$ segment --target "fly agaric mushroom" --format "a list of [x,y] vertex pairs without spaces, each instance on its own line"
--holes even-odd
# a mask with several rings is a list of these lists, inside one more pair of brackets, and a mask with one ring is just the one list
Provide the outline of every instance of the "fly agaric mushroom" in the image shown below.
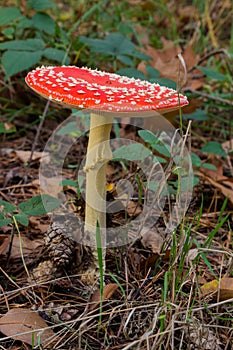
[[[90,116],[90,129],[85,168],[86,174],[86,197],[85,220],[85,233],[87,232],[92,242],[96,242],[96,228],[98,222],[101,232],[102,245],[104,248],[105,243],[106,215],[105,198],[106,196],[106,164],[112,157],[109,141],[112,124],[113,120],[113,116],[125,115],[132,112],[135,117],[137,113],[150,114],[152,110],[164,113],[178,108],[188,104],[187,98],[175,90],[152,83],[111,73],[104,72],[87,68],[79,68],[75,66],[68,66],[54,67],[50,66],[48,67],[41,67],[29,72],[25,80],[29,87],[42,96],[48,99],[64,105],[79,109],[88,109],[91,111]],[[92,273],[94,278],[99,277],[97,248],[92,248],[93,260],[93,264],[88,271]]]

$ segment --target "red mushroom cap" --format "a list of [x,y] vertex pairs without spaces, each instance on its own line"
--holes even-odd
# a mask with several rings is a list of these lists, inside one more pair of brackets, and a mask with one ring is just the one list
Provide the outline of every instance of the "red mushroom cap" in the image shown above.
[[51,66],[47,67],[41,67],[29,72],[25,80],[29,87],[41,95],[46,98],[74,108],[82,108],[107,112],[130,112],[149,111],[156,110],[165,112],[187,105],[188,101],[186,97],[174,90],[157,84],[111,73],[104,72],[87,68],[79,68],[75,66],[62,66],[54,67]]

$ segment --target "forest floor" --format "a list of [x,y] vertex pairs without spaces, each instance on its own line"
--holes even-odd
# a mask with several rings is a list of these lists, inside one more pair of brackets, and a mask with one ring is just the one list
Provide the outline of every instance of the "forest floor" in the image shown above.
[[[78,185],[79,170],[85,159],[88,139],[88,125],[82,113],[50,103],[32,93],[23,81],[28,70],[17,71],[5,79],[8,69],[2,58],[0,109],[0,126],[1,139],[0,160],[0,349],[25,349],[122,349],[204,349],[233,350],[233,148],[232,75],[232,7],[230,1],[208,2],[204,7],[197,1],[183,2],[183,6],[160,0],[156,6],[153,1],[124,1],[120,4],[103,1],[80,2],[80,8],[74,10],[74,1],[58,2],[56,11],[48,8],[38,10],[35,4],[32,13],[48,15],[68,33],[71,47],[69,54],[70,63],[128,75],[133,74],[158,80],[162,85],[178,83],[183,95],[188,95],[189,105],[180,111],[161,116],[144,120],[143,124],[129,118],[114,123],[110,139],[130,140],[150,150],[160,159],[160,166],[166,176],[169,193],[163,204],[163,213],[145,233],[139,229],[137,220],[144,212],[147,174],[141,172],[130,148],[126,160],[113,159],[107,166],[107,204],[115,210],[107,210],[107,228],[125,228],[125,220],[131,220],[133,233],[127,244],[107,247],[106,253],[105,285],[88,283],[82,278],[90,262],[90,249],[75,240],[73,219],[78,220],[81,232],[85,218],[84,182]],[[162,143],[148,142],[140,137],[140,130],[159,130],[158,123],[181,135],[179,139],[186,150],[191,167],[187,172],[194,184],[182,192],[177,184],[177,173],[168,169],[170,156]],[[102,52],[97,41],[93,45],[88,39],[104,38],[112,32],[128,37],[141,53],[150,56],[149,62],[138,57],[132,65],[133,54],[129,51],[123,56]],[[181,208],[180,220],[172,229],[166,230],[176,207],[183,200],[188,201]],[[38,38],[46,40],[41,33],[44,29],[37,26],[35,31],[24,30],[17,39]],[[121,183],[130,185],[131,193],[125,205],[125,197],[117,194]],[[3,25],[4,33],[0,36],[2,43],[12,39],[7,20]],[[72,128],[77,119],[87,132],[77,137]],[[57,160],[56,168],[51,168],[44,153]],[[57,201],[50,198],[60,197],[61,192],[65,197],[62,207],[57,208]],[[62,182],[55,176],[62,159]],[[42,57],[37,65],[56,63]],[[19,7],[22,14],[27,15],[27,6],[24,2]],[[81,35],[87,38],[81,43],[70,38]],[[60,47],[65,35],[61,30],[59,39]],[[69,151],[61,158],[67,143]],[[6,8],[16,4],[7,0]],[[49,178],[43,177],[45,167]],[[174,154],[172,161],[178,168]],[[176,57],[182,52],[182,60]]]

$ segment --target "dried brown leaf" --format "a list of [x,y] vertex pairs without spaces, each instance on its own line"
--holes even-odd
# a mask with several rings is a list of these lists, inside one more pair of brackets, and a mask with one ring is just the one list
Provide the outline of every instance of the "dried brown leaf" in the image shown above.
[[160,253],[163,243],[163,238],[159,232],[155,229],[153,228],[144,233],[142,231],[142,237],[141,241],[144,247],[147,248],[151,249],[153,252],[154,253]]
[[222,278],[220,282],[220,300],[225,300],[233,298],[233,278]]
[[[232,187],[232,183],[231,183],[230,179],[229,179],[225,177],[221,177],[221,181],[219,178],[216,180],[215,180],[211,177],[206,175],[206,171],[205,173],[201,172],[198,172],[197,175],[198,175],[208,182],[214,187],[218,189],[225,197],[228,197],[230,203],[233,205],[233,189],[228,187],[229,184],[230,186],[231,187]],[[220,180],[221,182],[221,183],[219,182]],[[225,183],[226,185],[226,186],[224,185]]]
[[[172,80],[177,81],[177,77],[179,65],[179,61],[177,57],[177,50],[176,45],[175,47],[173,43],[169,43],[163,50],[158,50],[148,45],[145,51],[145,53],[151,57],[153,58],[150,62],[152,67],[156,69],[160,72],[160,77],[165,78],[171,79]],[[145,64],[144,62],[141,62],[138,67],[138,69],[142,71],[144,73],[146,73],[146,69]]]
[[57,197],[60,192],[61,192],[63,188],[61,185],[62,178],[61,176],[48,178],[44,176],[41,175],[40,178],[40,192],[46,194],[48,194],[54,197]]
[[[13,239],[13,243],[11,249],[11,257],[14,258],[19,258],[21,257],[20,248],[20,244],[22,243],[24,257],[31,254],[34,254],[36,249],[44,244],[43,239],[37,239],[31,240],[26,237],[27,236],[22,235],[20,239],[16,234]],[[8,244],[4,243],[1,247],[1,254],[5,255],[8,253],[9,247],[9,243],[10,243],[9,239],[7,240]]]
[[41,218],[39,217],[30,217],[29,220],[30,224],[41,232],[46,232],[49,227],[49,223],[41,223]]
[[6,254],[5,253],[7,250],[8,252],[10,241],[9,235],[0,235],[0,255]]
[[[109,300],[114,293],[118,288],[118,285],[115,283],[111,283],[109,284],[104,286],[103,290],[102,301],[106,301]],[[95,290],[91,298],[90,303],[88,310],[89,311],[91,311],[98,307],[100,303],[101,298],[100,295],[100,290]]]
[[[30,158],[31,154],[31,151],[27,151],[17,150],[15,152],[18,158],[24,163],[28,162]],[[39,160],[43,157],[45,156],[45,153],[41,152],[34,151],[36,152],[33,152],[32,160]]]
[[126,206],[126,209],[129,216],[136,216],[140,214],[141,214],[142,210],[141,206],[136,202],[132,201],[129,201]]
[[206,296],[208,295],[217,293],[219,290],[219,299],[221,300],[225,300],[233,298],[233,278],[222,278],[220,281],[220,282],[216,280],[211,281],[205,284],[200,288],[201,290],[202,296]]
[[8,311],[0,320],[0,332],[7,336],[12,338],[12,339],[21,341],[30,345],[34,344],[35,346],[38,345],[38,340],[40,336],[40,343],[47,343],[56,334],[50,329],[45,329],[49,327],[42,317],[39,316],[37,312],[33,312],[27,309],[23,308],[16,308]]
[[225,141],[226,142],[222,143],[222,146],[225,151],[225,152],[229,153],[227,152],[233,151],[233,139],[229,139],[231,140]]
[[201,295],[204,296],[210,295],[217,292],[218,290],[218,288],[219,284],[217,280],[212,280],[212,281],[205,283],[202,287],[201,285],[200,291],[201,289]]
[[[156,49],[148,45],[146,47],[145,53],[153,58],[150,62],[151,66],[156,69],[160,72],[160,77],[170,79],[176,82],[178,81],[178,75],[181,76],[185,73],[180,72],[180,63],[177,55],[182,51],[179,46],[178,46],[171,41],[163,40],[164,49]],[[187,80],[184,86],[187,86],[193,90],[197,90],[203,86],[205,82],[205,79],[201,77],[196,79],[197,73],[200,74],[200,72],[196,69],[189,70],[193,67],[198,63],[200,57],[196,54],[191,46],[187,44],[187,46],[182,53],[185,63],[187,71],[189,71],[187,75]],[[146,74],[146,66],[144,62],[141,62],[137,68]]]

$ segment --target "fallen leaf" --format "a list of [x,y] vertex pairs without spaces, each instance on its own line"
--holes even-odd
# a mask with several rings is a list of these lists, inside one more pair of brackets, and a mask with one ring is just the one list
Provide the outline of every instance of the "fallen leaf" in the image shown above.
[[217,292],[218,290],[219,282],[217,280],[213,280],[209,282],[208,282],[202,286],[201,286],[200,290],[201,290],[202,297],[203,295],[204,297],[208,295],[210,295]]
[[198,249],[197,248],[193,248],[189,250],[185,258],[187,265],[192,265],[193,260],[197,257],[198,253]]
[[38,346],[38,341],[40,338],[40,344],[47,343],[54,337],[55,333],[50,329],[45,329],[49,327],[48,326],[44,319],[37,314],[39,313],[23,308],[15,308],[8,311],[0,320],[0,332],[7,336],[12,338],[12,339],[21,341],[30,345]]
[[[160,72],[160,77],[170,79],[176,81],[177,81],[177,76],[179,64],[179,60],[177,58],[177,48],[172,42],[168,42],[164,45],[164,49],[156,49],[152,47],[149,44],[146,48],[145,53],[153,59],[150,62],[151,66],[156,69]],[[141,70],[145,75],[146,73],[146,66],[144,62],[141,62],[138,67],[138,70]]]
[[8,249],[9,249],[10,240],[9,235],[0,235],[0,255],[3,255],[7,250]]
[[216,169],[213,170],[202,167],[200,172],[197,173],[198,176],[202,177],[205,181],[210,183],[210,184],[216,188],[221,191],[224,196],[229,198],[229,200],[233,205],[233,178],[225,176],[223,172],[224,172],[224,163],[222,159],[218,156],[214,155],[208,159],[208,163],[214,165]]
[[192,17],[193,18],[194,16],[198,16],[198,8],[192,5],[187,5],[189,6],[181,6],[179,9],[179,15],[180,15],[182,20],[184,21],[185,19],[189,24],[190,22]]
[[203,167],[201,171],[207,176],[212,178],[212,179],[216,181],[221,180],[222,180],[223,174],[223,162],[220,158],[216,156],[213,156],[208,159],[208,163],[210,163],[217,168],[213,170],[211,169],[205,168]]
[[[150,65],[154,68],[160,72],[160,78],[166,78],[177,82],[179,77],[181,76],[181,82],[182,80],[182,76],[184,73],[180,67],[180,63],[177,55],[182,52],[182,55],[186,66],[187,72],[187,81],[183,84],[190,89],[195,90],[199,89],[203,86],[205,82],[205,78],[201,77],[195,78],[201,73],[197,69],[193,69],[199,60],[200,56],[196,54],[191,46],[187,45],[183,52],[182,51],[179,46],[178,46],[171,41],[163,40],[163,49],[156,49],[148,45],[146,46],[145,53],[151,57]],[[142,71],[145,74],[147,74],[146,68],[146,64],[142,61],[138,66],[138,70]],[[180,69],[182,71],[179,73]]]
[[141,241],[144,247],[147,248],[151,249],[153,252],[154,253],[160,253],[162,246],[164,241],[161,235],[155,228],[151,228],[146,232],[141,232],[142,237]]
[[44,194],[48,194],[52,196],[57,198],[59,193],[60,193],[63,191],[63,187],[61,185],[62,180],[62,176],[54,177],[46,177],[42,174],[40,174],[40,192]]
[[233,298],[233,278],[222,278],[220,282],[220,300],[225,300]]
[[228,153],[232,151],[233,151],[233,139],[229,139],[231,140],[225,141],[226,142],[222,143],[222,146],[225,152]]
[[[19,258],[21,257],[20,248],[20,244],[22,244],[22,248],[24,256],[25,257],[30,254],[35,254],[35,250],[40,246],[44,244],[42,239],[37,239],[31,240],[26,237],[27,236],[22,235],[20,239],[17,235],[14,235],[13,241],[11,249],[11,258]],[[4,235],[0,235],[0,240],[4,239],[3,240],[3,242],[1,246],[1,254],[6,255],[8,252],[9,248],[10,240],[6,238],[4,238]]]
[[[15,152],[18,158],[24,163],[28,162],[30,158],[31,154],[31,151],[26,151],[16,150]],[[38,160],[47,156],[48,155],[43,152],[39,152],[35,151],[36,152],[33,152],[32,160]]]
[[223,143],[222,142],[222,146],[223,150],[227,153],[226,159],[226,163],[229,169],[231,174],[233,173],[232,157],[233,147],[233,139],[231,139],[227,141]]
[[50,224],[48,223],[45,224],[41,223],[41,218],[39,217],[30,217],[29,220],[30,224],[34,225],[39,231],[40,229],[40,232],[46,232],[49,227]]
[[141,206],[136,202],[132,201],[129,201],[126,206],[126,209],[129,216],[136,216],[140,214],[141,214],[142,210]]
[[139,270],[141,274],[141,275],[144,279],[148,274],[148,270],[153,271],[156,265],[156,262],[158,262],[159,256],[159,254],[150,254],[149,257],[144,259],[145,258],[140,257],[139,262]]
[[[109,300],[114,293],[118,288],[118,285],[115,283],[111,283],[109,284],[104,286],[103,288],[102,301],[106,301]],[[98,307],[100,303],[101,298],[100,297],[100,290],[98,289],[99,290],[95,290],[91,298],[90,303],[88,310],[89,311],[91,311]]]
[[223,278],[219,281],[215,280],[209,282],[205,284],[200,288],[201,290],[202,296],[206,296],[208,295],[217,293],[219,290],[219,298],[221,301],[226,300],[233,298],[233,278]]
[[197,172],[197,175],[201,177],[206,181],[210,183],[213,187],[217,188],[225,197],[229,197],[228,198],[232,205],[233,205],[233,189],[226,186],[224,184],[232,186],[233,184],[233,183],[229,181],[229,179],[225,177],[225,182],[224,179],[221,179],[221,183],[215,180],[209,176],[202,172]]

